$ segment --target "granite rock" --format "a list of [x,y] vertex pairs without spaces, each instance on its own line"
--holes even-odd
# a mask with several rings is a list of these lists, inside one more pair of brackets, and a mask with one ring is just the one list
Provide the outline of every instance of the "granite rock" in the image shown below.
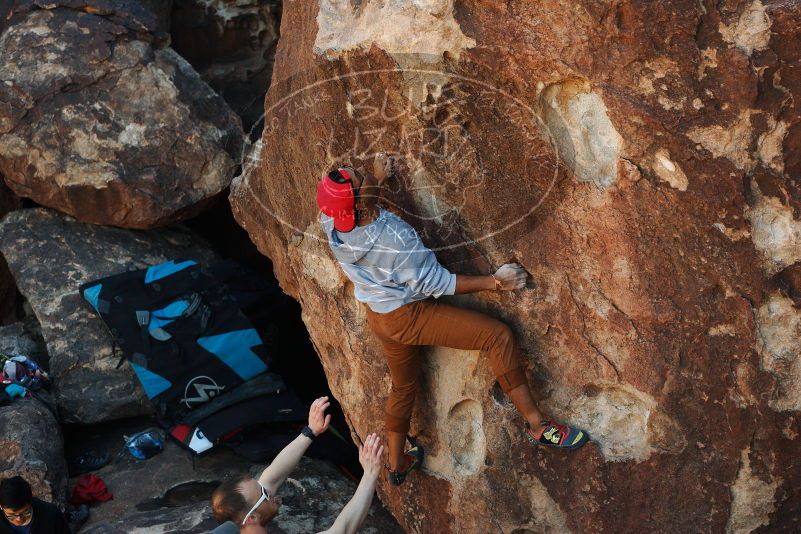
[[63,508],[67,497],[67,471],[61,430],[54,414],[54,406],[48,392],[39,390],[34,398],[17,398],[9,405],[0,407],[0,479],[17,475],[21,476],[32,486],[33,494],[39,498],[57,504]]
[[365,436],[382,420],[389,379],[380,347],[318,227],[314,188],[322,173],[337,162],[365,166],[379,149],[399,157],[399,172],[383,189],[383,205],[404,217],[452,272],[484,275],[513,260],[533,275],[528,288],[510,293],[482,293],[445,300],[489,313],[511,325],[520,343],[536,395],[547,413],[586,428],[596,441],[573,454],[527,447],[519,419],[496,385],[484,355],[442,348],[427,351],[412,430],[429,450],[424,470],[399,490],[382,486],[383,501],[408,532],[599,532],[795,531],[801,516],[799,414],[801,311],[794,306],[790,270],[801,260],[801,112],[796,104],[801,96],[801,3],[763,0],[632,2],[558,1],[542,3],[438,0],[429,2],[301,0],[285,4],[272,84],[265,101],[265,131],[230,194],[235,217],[273,263],[282,288],[297,299],[332,388],[357,435]]
[[198,213],[228,186],[241,156],[243,134],[240,120],[226,104],[173,49],[161,47],[152,37],[159,28],[158,16],[144,17],[148,12],[137,2],[120,3],[83,1],[48,2],[36,1],[28,3],[54,5],[52,9],[32,9],[15,12],[0,40],[0,132],[0,169],[8,186],[19,196],[30,198],[40,204],[60,210],[85,222],[141,229],[167,225]]

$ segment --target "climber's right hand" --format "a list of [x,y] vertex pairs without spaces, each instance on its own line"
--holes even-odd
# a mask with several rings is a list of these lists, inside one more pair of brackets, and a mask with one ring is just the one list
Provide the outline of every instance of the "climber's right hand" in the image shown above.
[[394,159],[383,152],[378,152],[373,161],[373,174],[380,186],[387,178],[392,176],[394,172]]
[[520,264],[517,263],[503,264],[494,274],[493,277],[500,282],[498,289],[501,290],[514,290],[524,288],[528,274]]

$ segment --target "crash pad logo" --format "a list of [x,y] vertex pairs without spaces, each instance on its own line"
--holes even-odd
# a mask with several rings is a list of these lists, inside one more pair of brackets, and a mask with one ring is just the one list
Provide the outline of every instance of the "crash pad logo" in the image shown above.
[[[394,174],[381,185],[380,202],[414,227],[428,247],[437,250],[473,245],[522,223],[533,224],[531,215],[541,206],[556,182],[560,171],[559,151],[542,114],[541,105],[531,95],[517,96],[509,92],[522,90],[496,87],[483,80],[439,69],[440,58],[403,57],[393,54],[397,65],[429,65],[433,68],[395,68],[349,71],[349,64],[331,70],[345,72],[323,80],[318,73],[300,73],[275,82],[270,89],[263,118],[255,127],[264,129],[260,141],[248,146],[243,157],[243,174],[232,183],[233,196],[244,194],[257,197],[259,207],[281,223],[292,228],[295,234],[317,239],[315,221],[294,221],[295,212],[278,212],[286,208],[260,201],[265,187],[258,168],[271,168],[274,176],[290,175],[293,170],[280,168],[287,139],[294,139],[293,151],[301,150],[313,164],[314,180],[336,166],[351,165],[363,172],[372,172],[374,156],[382,152],[396,161]],[[309,183],[312,176],[299,183]]]
[[180,401],[190,408],[205,403],[216,397],[226,387],[218,385],[212,378],[202,375],[194,378],[188,383],[185,389],[184,398]]

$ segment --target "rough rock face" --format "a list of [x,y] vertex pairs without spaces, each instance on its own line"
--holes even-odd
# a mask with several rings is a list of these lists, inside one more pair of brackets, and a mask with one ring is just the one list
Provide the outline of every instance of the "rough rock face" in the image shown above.
[[[67,471],[61,430],[54,415],[55,404],[49,393],[42,390],[35,392],[36,398],[15,399],[10,405],[0,406],[0,479],[16,475],[22,476],[31,484],[34,494],[48,501],[64,505],[67,489]],[[33,330],[36,325],[19,322],[0,328],[0,353],[28,355],[43,364],[41,341]]]
[[202,241],[183,230],[165,230],[145,233],[80,223],[71,218],[46,209],[27,209],[11,213],[0,224],[0,252],[8,262],[20,290],[32,307],[41,325],[49,356],[49,365],[60,416],[65,422],[93,423],[147,413],[151,408],[132,370],[126,362],[118,368],[119,357],[112,354],[112,338],[103,322],[93,312],[77,291],[79,285],[90,280],[179,258],[194,259],[201,262],[211,261],[214,256]]
[[10,406],[0,407],[0,480],[15,475],[20,475],[31,484],[34,495],[45,500],[63,505],[67,496],[67,471],[63,453],[63,439],[56,418],[46,404],[49,394],[39,391],[37,398],[15,399]]
[[801,361],[801,220],[801,122],[797,103],[801,97],[801,3],[773,1],[488,2],[439,0],[430,2],[302,0],[285,4],[273,82],[266,100],[265,133],[230,193],[235,215],[264,253],[272,258],[281,286],[302,303],[305,320],[334,390],[358,436],[378,428],[389,383],[386,366],[350,286],[321,239],[314,199],[316,180],[335,161],[366,162],[378,149],[399,155],[400,175],[384,189],[384,203],[413,225],[446,266],[456,273],[489,273],[506,261],[519,261],[533,276],[530,288],[510,293],[485,293],[448,300],[487,312],[510,323],[520,341],[538,397],[547,412],[588,429],[596,442],[573,454],[527,448],[511,406],[500,393],[482,355],[446,349],[428,350],[413,430],[430,449],[425,471],[399,490],[382,488],[382,498],[404,527],[411,532],[707,532],[797,531],[801,510],[799,456]]
[[276,0],[175,0],[174,5],[171,30],[173,48],[191,63],[205,81],[218,92],[242,119],[245,132],[260,127],[259,120],[264,110],[264,97],[270,84],[275,48],[278,41],[281,9],[281,2]]
[[13,9],[13,14],[29,13],[38,10],[50,10],[62,8],[101,16],[110,20],[116,24],[123,26],[145,40],[156,43],[165,43],[169,41],[169,29],[172,0],[14,0],[7,12]]
[[[8,185],[18,194],[87,222],[133,228],[153,228],[192,216],[228,185],[242,153],[241,120],[173,49],[157,47],[163,16],[151,15],[137,2],[75,2],[25,2],[34,6],[16,11],[0,40],[0,127],[0,168]],[[54,5],[55,9],[33,9],[41,4]]]

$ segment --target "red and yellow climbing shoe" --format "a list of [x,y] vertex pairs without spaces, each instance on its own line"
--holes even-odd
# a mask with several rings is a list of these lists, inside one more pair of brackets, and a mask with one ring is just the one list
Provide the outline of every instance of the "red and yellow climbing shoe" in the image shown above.
[[570,449],[578,449],[589,441],[589,435],[584,431],[580,429],[554,421],[542,421],[540,426],[536,429],[532,429],[526,422],[525,429],[525,433],[528,440],[531,445],[547,445],[555,447]]
[[416,441],[412,436],[407,436],[411,448],[407,449],[404,453],[402,460],[405,464],[404,468],[397,471],[389,471],[388,475],[388,479],[391,485],[395,486],[399,486],[405,481],[406,477],[413,469],[420,468],[424,459],[424,449]]

